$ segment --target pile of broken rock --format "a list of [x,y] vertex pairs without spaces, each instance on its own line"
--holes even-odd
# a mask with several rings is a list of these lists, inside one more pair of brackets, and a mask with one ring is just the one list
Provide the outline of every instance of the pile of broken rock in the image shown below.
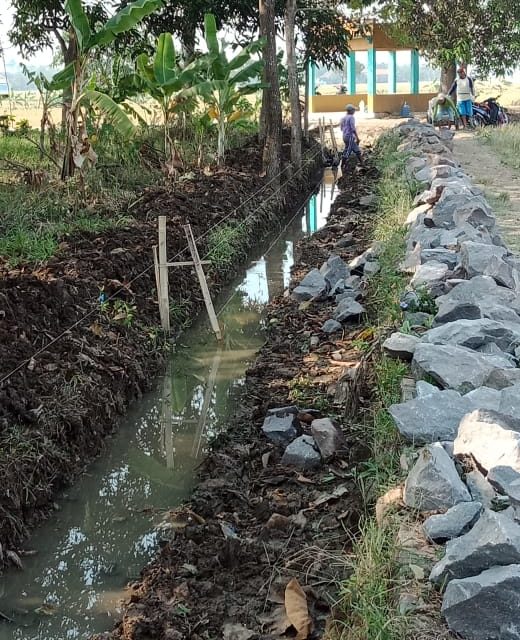
[[284,446],[284,452],[281,460],[282,464],[301,468],[307,470],[319,469],[323,462],[328,461],[345,448],[345,442],[341,430],[334,421],[328,418],[318,418],[319,412],[312,409],[300,410],[295,406],[289,406],[269,409],[262,426],[263,433],[273,444]]
[[377,259],[380,247],[375,245],[356,257],[347,264],[339,255],[332,254],[320,269],[312,269],[292,291],[292,298],[301,302],[325,300],[334,300],[336,305],[331,318],[325,321],[321,328],[324,333],[330,334],[342,330],[342,323],[356,321],[365,313],[365,309],[359,301],[363,296],[363,288],[366,280],[380,270],[380,265]]
[[414,445],[424,445],[405,483],[404,501],[407,506],[422,513],[437,511],[424,521],[424,530],[430,541],[446,544],[444,557],[432,568],[429,580],[444,591],[442,611],[450,629],[468,640],[520,638],[520,444],[520,259],[510,254],[500,237],[492,211],[482,194],[475,188],[453,158],[449,132],[439,134],[430,127],[411,120],[398,128],[403,138],[401,148],[409,153],[407,173],[424,186],[407,221],[409,227],[407,253],[402,269],[412,276],[406,304],[425,293],[436,302],[437,312],[430,317],[411,313],[408,329],[416,323],[425,325],[416,334],[404,332],[391,335],[383,346],[389,355],[411,361],[411,368],[416,380],[416,397],[388,409],[404,439]]

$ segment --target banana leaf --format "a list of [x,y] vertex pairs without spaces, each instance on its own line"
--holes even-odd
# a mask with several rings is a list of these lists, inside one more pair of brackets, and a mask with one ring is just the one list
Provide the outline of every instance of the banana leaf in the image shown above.
[[162,0],[136,0],[119,11],[94,35],[89,46],[104,45],[111,43],[119,33],[123,33],[132,29],[144,18],[163,6]]
[[176,59],[176,54],[172,35],[169,33],[162,33],[159,37],[153,63],[154,76],[159,85],[165,85],[169,82],[175,81],[178,77]]
[[98,91],[93,90],[89,90],[84,93],[86,99],[105,116],[105,117],[123,136],[128,137],[135,133],[135,127],[131,120],[121,107],[111,98],[107,95]]
[[230,82],[236,84],[241,84],[248,81],[252,79],[260,79],[263,66],[263,64],[261,61],[254,61],[238,70],[236,74],[230,76]]
[[74,71],[74,63],[69,63],[62,70],[55,74],[51,80],[49,87],[51,90],[60,91],[68,88],[72,85],[75,76]]
[[220,56],[220,49],[217,37],[217,31],[216,20],[214,15],[210,13],[204,15],[205,34],[205,38],[208,49],[210,56]]
[[91,35],[92,35],[88,19],[84,11],[81,0],[66,0],[65,5],[65,9],[70,19],[71,24],[74,29],[78,43],[80,52],[87,51]]

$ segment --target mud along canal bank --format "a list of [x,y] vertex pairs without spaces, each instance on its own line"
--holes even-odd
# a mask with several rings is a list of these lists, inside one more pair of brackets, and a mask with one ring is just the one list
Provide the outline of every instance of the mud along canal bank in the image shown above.
[[[345,416],[345,408],[360,410],[369,400],[360,376],[367,336],[354,317],[337,333],[327,334],[320,330],[335,308],[334,297],[327,302],[297,300],[281,294],[270,304],[265,322],[268,328],[267,341],[246,376],[245,385],[222,434],[199,470],[198,483],[188,503],[165,513],[160,530],[164,540],[161,553],[128,588],[121,622],[112,633],[100,634],[97,638],[275,638],[283,635],[292,628],[286,614],[287,583],[294,577],[289,597],[308,606],[308,634],[300,637],[322,637],[337,591],[337,581],[346,575],[342,554],[351,547],[352,535],[357,529],[361,499],[354,477],[354,468],[367,454],[364,444]],[[364,252],[366,228],[373,213],[372,175],[360,174],[335,201],[326,226],[311,237],[301,241],[291,287],[313,268],[321,266],[333,253],[347,261]],[[343,436],[330,425],[338,440],[324,463],[312,447],[311,460],[293,467],[282,455],[285,448],[265,437],[261,429],[270,407],[298,406],[297,431],[311,434],[311,423],[317,418],[333,418],[342,428]],[[356,397],[357,407],[345,398]]]
[[[105,452],[78,482],[53,503],[58,511],[17,553],[25,567],[21,573],[8,572],[3,581],[4,589],[0,609],[10,620],[0,626],[2,637],[32,638],[87,637],[96,630],[111,627],[110,615],[123,587],[154,554],[158,538],[153,526],[159,517],[157,511],[180,502],[189,495],[195,468],[205,451],[206,439],[217,433],[227,412],[230,392],[241,385],[244,370],[261,344],[258,332],[261,309],[274,293],[287,285],[296,240],[325,221],[332,190],[331,183],[325,185],[301,208],[285,216],[289,226],[270,234],[253,252],[253,261],[231,287],[223,289],[216,303],[226,335],[223,353],[213,353],[213,340],[201,321],[181,338],[167,369],[168,375],[159,382],[160,392],[145,396],[128,417],[118,421],[120,430],[109,442]],[[138,327],[131,326],[120,329],[120,344],[128,344],[128,334],[135,339]],[[269,220],[263,219],[256,228],[280,227],[269,211]],[[240,245],[237,257],[228,268],[228,274],[243,257],[244,245]],[[158,350],[145,351],[150,362],[165,355]],[[195,283],[174,281],[173,287],[183,286],[196,292]],[[214,291],[220,287],[224,276],[214,273]],[[308,184],[314,174],[314,164],[303,174]],[[76,461],[77,466],[84,466],[88,456],[84,455]],[[97,395],[80,399],[91,406]],[[53,473],[65,471],[54,464]]]
[[[32,526],[48,513],[55,490],[75,476],[101,449],[105,435],[112,432],[129,403],[150,388],[165,359],[159,324],[151,249],[157,241],[156,215],[168,215],[168,245],[172,255],[186,248],[180,225],[189,219],[202,256],[208,253],[213,265],[209,280],[214,294],[228,281],[259,235],[282,224],[280,204],[267,180],[258,178],[260,157],[256,147],[241,149],[240,169],[231,166],[210,175],[201,172],[170,190],[162,187],[148,190],[125,212],[132,218],[123,227],[100,235],[88,234],[63,238],[60,252],[45,264],[22,264],[13,269],[4,263],[1,268],[0,291],[2,310],[0,317],[0,471],[5,490],[0,500],[0,542],[4,550],[14,550]],[[202,297],[189,269],[179,270],[170,283],[173,325],[177,328],[196,316],[202,306]],[[288,209],[296,210],[306,196],[317,167],[318,156],[310,150],[304,168],[285,182]]]

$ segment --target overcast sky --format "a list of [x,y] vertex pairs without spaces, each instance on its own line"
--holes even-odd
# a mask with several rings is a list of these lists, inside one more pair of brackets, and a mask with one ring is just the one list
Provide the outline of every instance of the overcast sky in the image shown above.
[[[39,53],[28,60],[24,60],[19,54],[17,50],[9,41],[7,34],[11,26],[13,12],[10,4],[10,0],[0,0],[0,43],[3,48],[8,69],[15,67],[18,69],[18,62],[24,62],[30,66],[45,66],[51,64],[53,55],[51,50],[47,49]],[[510,78],[520,82],[520,70],[517,70]],[[0,69],[1,75],[4,69]]]
[[11,44],[8,39],[7,33],[11,27],[12,17],[12,10],[10,4],[10,0],[0,0],[0,42],[4,51],[5,56],[8,67],[17,66],[19,62],[23,61],[34,65],[43,66],[52,63],[52,53],[50,49],[43,51],[36,56],[28,60],[23,60],[16,49]]

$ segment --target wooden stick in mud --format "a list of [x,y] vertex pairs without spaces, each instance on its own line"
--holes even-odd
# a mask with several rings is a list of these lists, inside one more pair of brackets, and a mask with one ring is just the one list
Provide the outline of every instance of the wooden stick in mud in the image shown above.
[[188,224],[183,226],[185,233],[189,248],[202,292],[206,306],[211,325],[218,341],[222,341],[222,335],[218,320],[214,308],[202,265],[193,235],[191,225]]
[[165,333],[169,334],[171,330],[170,321],[169,298],[169,278],[168,276],[166,230],[166,216],[158,216],[159,247],[159,306],[162,326]]

